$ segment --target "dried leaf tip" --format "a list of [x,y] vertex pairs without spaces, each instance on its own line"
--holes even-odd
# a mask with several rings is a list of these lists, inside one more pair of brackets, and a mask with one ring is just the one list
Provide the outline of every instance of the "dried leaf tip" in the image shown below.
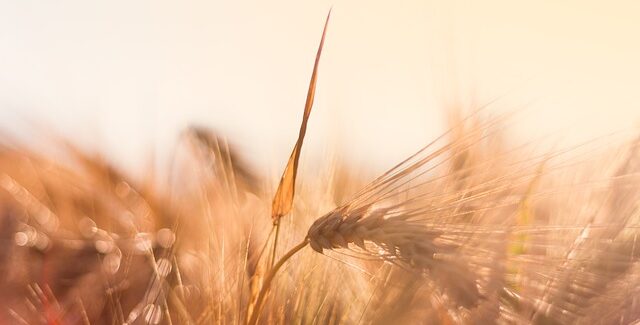
[[295,191],[295,184],[300,154],[306,132],[308,120],[310,115],[314,100],[317,80],[317,73],[331,11],[330,9],[325,22],[322,35],[316,56],[305,104],[304,113],[297,141],[294,147],[279,183],[279,185],[272,203],[272,218],[274,223],[277,223],[280,218],[290,212],[292,208]]

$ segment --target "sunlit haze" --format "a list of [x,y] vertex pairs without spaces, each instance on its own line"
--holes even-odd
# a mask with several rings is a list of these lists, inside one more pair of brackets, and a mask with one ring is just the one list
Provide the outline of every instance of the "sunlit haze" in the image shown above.
[[640,18],[640,2],[634,1],[332,1],[178,1],[4,1],[0,1],[0,124],[4,130],[28,141],[37,141],[38,127],[45,126],[112,156],[123,166],[140,167],[153,151],[163,157],[169,154],[180,131],[192,124],[210,127],[241,148],[252,165],[267,171],[280,171],[296,138],[313,61],[325,17],[330,7],[334,7],[320,68],[316,105],[310,121],[303,157],[318,162],[336,150],[357,163],[385,167],[414,151],[443,129],[443,109],[453,105],[476,106],[498,99],[491,107],[498,111],[524,110],[513,125],[514,135],[529,137],[550,134],[571,144],[614,131],[636,129],[640,118]]

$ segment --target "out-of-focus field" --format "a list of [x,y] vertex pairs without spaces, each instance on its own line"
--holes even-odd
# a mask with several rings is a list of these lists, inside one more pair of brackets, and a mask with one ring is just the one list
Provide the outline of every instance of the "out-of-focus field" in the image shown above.
[[1,247],[0,252],[0,322],[20,324],[174,324],[245,323],[258,309],[258,323],[383,324],[392,320],[404,323],[444,323],[628,324],[640,319],[636,299],[640,285],[637,247],[640,188],[640,154],[637,142],[599,139],[580,148],[540,152],[533,143],[512,144],[502,118],[453,117],[450,132],[375,182],[336,160],[313,173],[301,174],[293,211],[281,219],[276,260],[301,240],[311,245],[294,254],[276,274],[260,308],[254,303],[272,267],[273,229],[269,215],[273,192],[264,177],[245,166],[240,153],[206,129],[188,129],[181,138],[165,185],[159,185],[152,167],[142,181],[134,181],[100,157],[80,150],[63,139],[51,140],[59,147],[58,157],[41,155],[24,146],[4,142],[0,154]]

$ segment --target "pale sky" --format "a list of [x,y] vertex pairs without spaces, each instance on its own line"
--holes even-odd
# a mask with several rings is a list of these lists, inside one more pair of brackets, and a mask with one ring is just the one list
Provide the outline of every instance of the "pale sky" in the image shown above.
[[334,6],[319,74],[317,100],[311,118],[303,158],[320,162],[330,148],[338,147],[357,162],[385,167],[413,152],[442,130],[443,107],[453,102],[482,103],[501,97],[493,108],[502,111],[527,107],[524,117],[513,125],[516,136],[530,137],[551,133],[572,143],[614,131],[640,129],[640,1],[537,0],[533,1],[434,1],[294,1],[85,1],[0,0],[0,128],[36,142],[30,120],[50,126],[88,146],[98,146],[126,166],[141,166],[152,147],[161,155],[167,155],[180,130],[192,123],[212,127],[241,148],[252,165],[270,171],[281,170],[296,139],[315,52],[328,8]]

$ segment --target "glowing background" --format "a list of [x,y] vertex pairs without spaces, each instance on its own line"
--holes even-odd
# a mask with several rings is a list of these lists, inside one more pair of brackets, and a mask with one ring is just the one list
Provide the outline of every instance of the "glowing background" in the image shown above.
[[145,162],[152,147],[160,155],[167,155],[180,130],[192,123],[213,127],[243,149],[254,166],[279,173],[295,140],[315,52],[327,10],[333,3],[333,13],[320,70],[316,104],[311,118],[304,155],[321,162],[323,155],[338,142],[348,157],[375,165],[388,165],[418,148],[442,128],[442,107],[455,103],[484,103],[500,96],[496,109],[528,108],[514,130],[524,137],[551,132],[573,143],[614,130],[637,128],[640,117],[640,2],[636,1],[350,1],[107,1],[0,1],[0,127],[30,140],[36,139],[30,120],[49,125],[84,144],[94,146],[134,167]]

